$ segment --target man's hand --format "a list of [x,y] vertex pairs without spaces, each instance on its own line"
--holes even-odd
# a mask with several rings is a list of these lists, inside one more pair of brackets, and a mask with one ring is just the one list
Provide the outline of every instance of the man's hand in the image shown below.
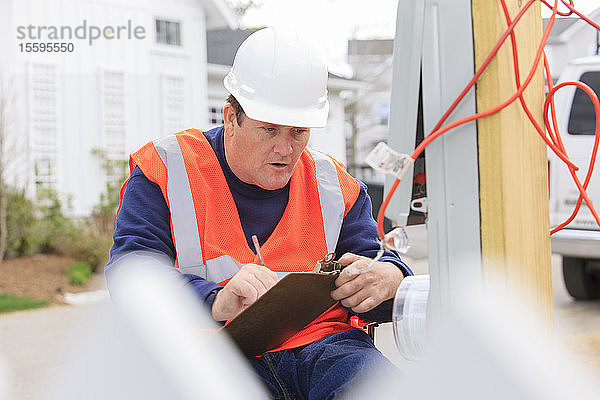
[[[345,270],[342,271],[335,282],[337,289],[331,292],[331,297],[335,300],[339,300],[343,306],[351,308],[354,312],[363,313],[371,310],[386,300],[393,298],[404,276],[401,270],[394,264],[387,262],[376,262],[370,270],[357,274],[352,274]],[[365,268],[373,261],[369,258],[350,253],[346,253],[339,259],[339,263],[343,266],[352,266],[359,270]]]
[[233,318],[252,304],[261,296],[273,286],[277,283],[278,279],[276,273],[263,266],[252,264],[247,264],[242,266],[237,274],[233,276],[223,289],[218,292],[212,306],[212,312],[213,318],[217,321],[224,321]]

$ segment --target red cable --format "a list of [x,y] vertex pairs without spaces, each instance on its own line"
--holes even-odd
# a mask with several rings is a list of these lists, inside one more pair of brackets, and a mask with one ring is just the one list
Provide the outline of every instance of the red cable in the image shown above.
[[[594,104],[597,124],[596,123],[595,141],[592,152],[592,156],[584,184],[581,184],[573,168],[569,165],[569,170],[575,183],[579,190],[580,194],[575,208],[571,215],[567,220],[551,230],[551,235],[565,227],[574,219],[578,212],[584,199],[599,226],[600,226],[600,219],[592,203],[587,194],[586,190],[592,174],[598,149],[598,144],[600,137],[600,103],[596,95],[591,88],[580,82],[566,82],[553,89],[553,85],[547,59],[544,53],[544,63],[549,90],[544,107],[544,119],[546,128],[551,139],[564,155],[566,152],[556,123],[555,108],[553,100],[554,94],[558,89],[567,85],[574,85],[582,88],[590,97]],[[511,32],[511,41],[513,53],[513,62],[515,70],[515,76],[517,87],[520,87],[520,82],[518,62],[518,55],[514,33],[515,32]],[[531,114],[522,96],[520,96],[520,102],[529,119],[540,135],[545,135]],[[506,6],[505,0],[501,0],[502,6],[508,26],[511,24],[509,12]],[[551,108],[553,129],[550,125],[547,118],[548,104]],[[562,1],[570,10],[569,15],[574,11],[579,14],[573,7],[573,2],[569,0],[569,4]],[[583,18],[598,30],[600,27],[586,17]],[[547,3],[542,0],[545,4],[549,6]]]
[[[544,63],[549,90],[545,103],[544,119],[546,128],[554,144],[560,149],[563,154],[567,154],[562,142],[560,134],[557,127],[553,97],[556,90],[567,85],[574,85],[579,87],[586,86],[585,91],[591,98],[595,106],[598,100],[593,91],[586,84],[571,82],[561,85],[555,89],[552,88],[552,81],[547,59],[544,53]],[[592,156],[586,177],[585,183],[581,185],[573,168],[569,167],[570,172],[580,192],[576,206],[570,217],[550,232],[552,234],[560,230],[569,224],[576,216],[580,208],[583,198],[600,226],[600,220],[595,209],[591,203],[586,191],[594,167],[596,155],[598,150],[598,141],[599,137],[597,133],[595,138],[595,142],[592,153]],[[514,30],[511,34],[511,41],[513,56],[513,62],[515,73],[516,86],[520,87],[520,78],[518,56],[518,52],[515,39]],[[545,134],[533,117],[522,95],[519,99],[524,110],[532,124],[541,136],[545,136]],[[504,14],[509,26],[511,21],[508,9],[505,0],[501,0]],[[551,106],[552,117],[554,132],[547,119],[548,104],[552,105]],[[596,109],[596,115],[600,117],[600,111]]]
[[[569,8],[569,12],[560,12],[556,9],[556,14],[564,17],[572,15],[573,11],[569,6],[573,6],[573,0],[570,0],[568,5],[564,0],[561,0],[562,3]],[[554,7],[557,6],[557,2],[555,2],[555,6],[552,6],[547,2],[545,0],[541,0],[541,2],[551,9],[554,9]]]
[[[549,103],[550,107],[553,118],[552,117],[553,129],[547,129],[548,133],[551,138],[557,145],[560,149],[564,151],[565,149],[560,135],[556,136],[553,132],[558,132],[557,120],[554,116],[556,115],[554,100]],[[549,63],[545,53],[544,54],[544,65],[546,76],[546,80],[548,87],[548,91],[552,90],[553,86],[553,82],[551,77],[551,73]],[[546,119],[545,121],[545,126],[548,126]]]
[[[497,112],[514,101],[526,87],[533,77],[534,73],[530,73],[529,79],[525,85],[520,89],[520,93],[513,95],[509,100],[498,106],[492,109],[463,118],[456,121],[441,128],[440,127],[466,95],[490,63],[510,33],[514,30],[515,26],[535,0],[529,0],[527,4],[523,7],[484,61],[473,77],[467,85],[444,114],[436,125],[433,130],[417,147],[411,156],[415,160],[425,147],[435,139],[454,127]],[[397,178],[392,187],[383,201],[378,213],[377,223],[379,236],[383,240],[384,233],[383,228],[383,223],[385,211],[399,183]],[[576,168],[578,168],[565,157],[564,161]],[[555,15],[554,13],[552,19],[552,24],[549,24],[551,29]],[[549,35],[549,29],[547,28],[546,37]],[[539,57],[534,65],[535,66],[539,61]]]
[[[513,30],[510,34],[513,59],[513,64],[516,87],[521,88],[520,77],[520,72],[518,51],[515,34]],[[531,113],[522,94],[519,97],[520,103],[529,120],[543,139],[546,135],[545,133]],[[501,0],[501,3],[507,24],[510,25],[511,21],[510,15],[505,0]],[[564,149],[555,145],[561,152],[563,154],[568,158]],[[554,145],[555,143],[551,134],[550,140]],[[554,21],[553,20],[549,22],[553,25]],[[544,61],[545,59],[545,52],[544,54]]]
[[[600,30],[600,25],[593,21],[583,14],[578,11],[574,8],[574,5],[572,0],[569,1],[569,4],[565,3],[565,1],[561,0],[564,5],[570,9],[570,12],[566,15],[570,15],[573,13],[577,14],[579,17],[595,28],[595,29]],[[545,1],[541,1],[547,5],[548,5]],[[562,15],[564,14],[559,14]]]
[[[573,0],[560,0],[569,9],[569,13],[562,13],[557,10],[558,0],[554,1],[554,6],[550,6],[545,0],[540,0],[553,11],[545,30],[532,67],[523,85],[520,84],[520,78],[518,62],[518,56],[514,31],[516,25],[535,0],[530,0],[520,11],[512,22],[504,0],[501,1],[508,27],[469,83],[444,114],[432,131],[414,151],[410,158],[416,159],[428,144],[449,130],[468,122],[496,113],[510,104],[518,98],[525,112],[535,128],[546,143],[568,167],[580,191],[580,195],[575,211],[569,220],[552,230],[551,234],[561,229],[572,220],[578,211],[582,201],[585,201],[600,226],[600,219],[594,209],[585,190],[593,169],[600,135],[600,104],[595,93],[586,91],[594,103],[597,117],[595,146],[585,182],[582,186],[574,172],[579,168],[570,161],[566,153],[556,126],[556,121],[553,117],[556,134],[551,129],[547,120],[547,104],[551,103],[551,112],[554,117],[553,95],[559,87],[555,88],[546,100],[544,121],[550,137],[549,140],[546,135],[532,115],[525,102],[522,94],[533,78],[542,55],[544,56],[544,64],[549,82],[549,89],[553,88],[546,59],[543,49],[557,15],[566,16],[575,13],[597,29],[600,27],[574,9]],[[499,105],[483,112],[460,119],[441,128],[441,126],[466,95],[492,60],[509,35],[511,36],[511,40],[517,92],[507,100]],[[384,236],[383,221],[386,209],[400,181],[396,179],[381,205],[378,215],[378,233],[382,241]],[[562,87],[566,85],[558,85]]]
[[[596,120],[595,138],[588,170],[583,184],[582,185],[573,168],[569,168],[572,177],[580,193],[576,206],[572,214],[567,220],[551,230],[551,234],[555,233],[569,224],[575,217],[579,210],[584,199],[590,211],[600,227],[600,218],[587,194],[586,190],[593,172],[594,167],[600,141],[600,101],[592,89],[587,85],[581,82],[564,82],[551,89],[546,99],[544,106],[544,118],[546,123],[547,129],[551,129],[547,117],[549,103],[552,102],[553,97],[557,90],[568,85],[576,86],[585,91],[593,102],[595,112]],[[556,117],[552,109],[552,117],[554,126],[556,129]],[[556,135],[560,137],[557,130]]]
[[[529,0],[528,2],[519,13],[498,42],[484,61],[473,77],[447,110],[440,119],[433,129],[432,133],[427,136],[415,150],[411,156],[415,160],[428,144],[439,136],[453,127],[448,128],[444,130],[440,130],[441,126],[471,89],[492,60],[508,36],[513,30],[528,8],[533,4],[535,0]],[[383,222],[386,209],[396,189],[400,182],[400,179],[396,179],[382,203],[378,213],[377,222],[377,228],[380,239],[383,240],[384,235]],[[461,123],[470,122],[463,119]],[[471,120],[475,119],[473,115]]]
[[[443,123],[464,97],[487,67],[501,46],[512,31],[525,12],[536,0],[530,0],[523,8],[515,18],[496,45],[482,64],[465,89],[461,93],[442,117],[431,133],[419,144],[411,156],[415,160],[421,152],[434,140],[449,130],[463,124],[495,113],[509,105],[521,95],[533,78],[543,51],[544,44],[548,37],[551,29],[554,23],[555,13],[552,16],[542,38],[542,42],[538,48],[532,70],[531,71],[522,87],[519,87],[517,92],[507,100],[494,108],[458,120],[440,129],[441,124]],[[558,149],[544,135],[543,139],[550,148],[568,165],[577,169],[577,166],[570,161],[567,156]]]

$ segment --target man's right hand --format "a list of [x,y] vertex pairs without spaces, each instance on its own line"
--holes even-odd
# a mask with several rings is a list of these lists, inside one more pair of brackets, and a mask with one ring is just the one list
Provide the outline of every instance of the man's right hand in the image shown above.
[[212,312],[213,318],[217,321],[224,321],[233,318],[252,304],[261,296],[277,283],[278,279],[276,273],[263,266],[255,264],[246,264],[242,266],[237,274],[233,276],[223,289],[218,292],[212,306]]

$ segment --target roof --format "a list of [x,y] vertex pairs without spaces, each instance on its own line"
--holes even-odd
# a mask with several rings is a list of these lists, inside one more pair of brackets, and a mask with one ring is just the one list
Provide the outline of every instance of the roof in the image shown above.
[[237,17],[229,6],[222,0],[203,0],[202,3],[203,3],[206,17],[206,28],[211,29],[225,27],[232,29],[238,25]]
[[250,31],[238,29],[215,29],[207,31],[207,63],[212,64],[232,66],[236,52],[241,44],[252,32]]
[[[549,44],[567,42],[576,32],[585,27],[590,27],[588,23],[578,17],[564,17],[562,18],[556,18],[549,37],[548,42]],[[597,22],[600,22],[600,8],[598,8],[586,15],[589,18]],[[544,28],[548,25],[549,18],[543,18],[543,26]]]
[[[567,17],[563,18],[556,18],[549,37],[548,42],[549,43],[555,42],[562,33],[568,28],[580,19],[577,17]],[[544,31],[549,22],[549,18],[544,18],[542,22]]]
[[[255,31],[250,30],[234,29],[223,28],[225,29],[215,29],[207,31],[207,63],[222,66],[232,66],[237,50],[243,41]],[[329,72],[329,78],[344,81],[350,81],[351,80],[339,75]],[[220,68],[213,68],[214,71],[220,70]]]

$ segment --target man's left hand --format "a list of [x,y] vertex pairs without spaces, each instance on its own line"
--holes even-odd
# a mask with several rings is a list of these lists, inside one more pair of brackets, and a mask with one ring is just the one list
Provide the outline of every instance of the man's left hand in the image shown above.
[[[363,313],[371,310],[386,300],[393,298],[404,276],[401,270],[394,264],[387,262],[376,262],[370,270],[357,274],[352,274],[344,269],[335,281],[336,289],[331,292],[331,297],[335,300],[339,300],[343,306],[351,308],[354,312]],[[372,259],[351,253],[346,253],[339,260],[340,266],[351,266],[358,270],[365,269],[371,263]]]

